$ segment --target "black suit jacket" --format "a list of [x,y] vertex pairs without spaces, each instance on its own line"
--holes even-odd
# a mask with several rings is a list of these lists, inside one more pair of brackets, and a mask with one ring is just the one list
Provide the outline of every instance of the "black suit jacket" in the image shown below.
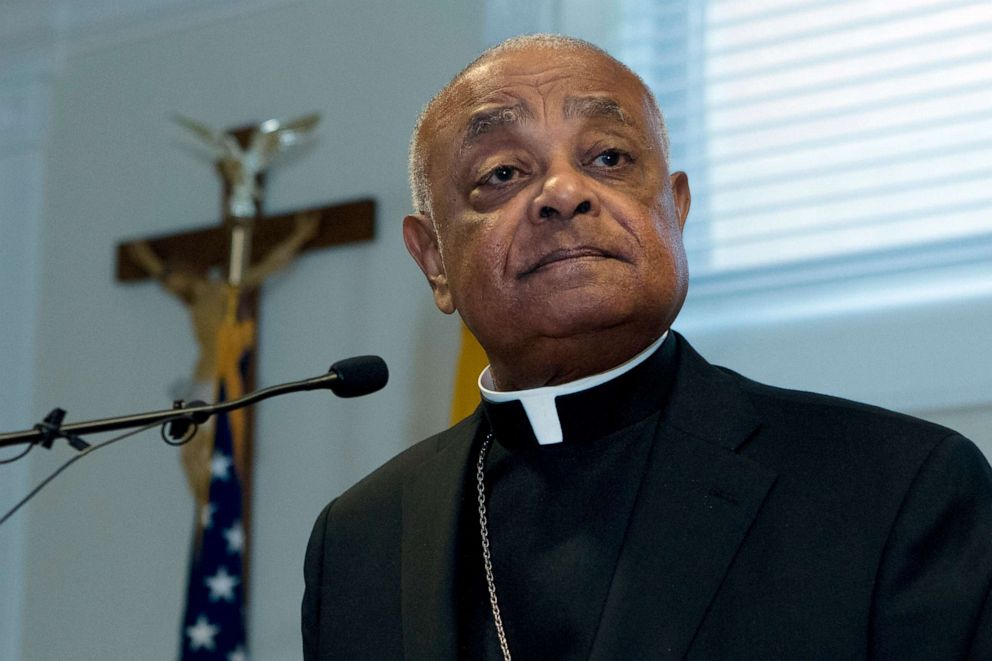
[[[708,364],[678,336],[678,371],[669,405],[657,417],[656,440],[594,640],[591,659],[795,659],[992,660],[992,474],[984,457],[969,441],[944,428],[881,409],[824,396],[772,388]],[[466,493],[464,477],[474,461],[481,416],[479,411],[459,424],[408,449],[336,499],[318,517],[306,555],[303,636],[305,659],[398,659],[446,661],[456,659],[455,556],[461,507],[475,507],[474,493]]]

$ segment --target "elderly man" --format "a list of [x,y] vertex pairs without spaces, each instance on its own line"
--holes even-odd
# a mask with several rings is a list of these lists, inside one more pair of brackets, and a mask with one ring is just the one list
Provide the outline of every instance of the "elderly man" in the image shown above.
[[458,312],[485,349],[491,364],[480,378],[484,404],[466,420],[399,455],[330,504],[317,520],[306,558],[303,630],[306,659],[799,659],[992,659],[992,477],[987,463],[971,443],[946,429],[861,404],[764,386],[709,364],[670,328],[686,295],[687,271],[681,236],[691,199],[685,174],[668,172],[664,124],[651,93],[629,69],[588,43],[560,37],[535,36],[510,40],[481,55],[434,98],[422,114],[412,141],[411,176],[417,212],[403,219],[405,243],[431,285],[436,306],[446,313]]

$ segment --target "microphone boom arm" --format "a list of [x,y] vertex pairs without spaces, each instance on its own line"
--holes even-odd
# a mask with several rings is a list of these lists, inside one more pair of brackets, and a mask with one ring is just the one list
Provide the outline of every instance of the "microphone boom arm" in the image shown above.
[[[254,391],[234,400],[210,404],[197,401],[186,403],[180,400],[170,409],[61,425],[50,423],[54,413],[30,430],[0,434],[0,448],[27,443],[41,443],[49,448],[56,437],[77,438],[81,435],[145,426],[161,422],[172,422],[201,424],[217,413],[238,409],[272,397],[295,392],[323,389],[330,389],[340,396],[350,397],[368,394],[382,388],[388,380],[388,372],[385,363],[377,356],[359,356],[340,361],[332,365],[328,373],[317,377],[272,386]],[[183,416],[177,421],[176,416]]]

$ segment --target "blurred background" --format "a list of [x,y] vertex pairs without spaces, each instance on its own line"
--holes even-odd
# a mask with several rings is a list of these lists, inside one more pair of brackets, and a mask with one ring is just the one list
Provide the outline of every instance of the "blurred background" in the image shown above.
[[[318,112],[323,116],[316,141],[272,166],[266,208],[272,212],[373,196],[379,205],[375,241],[311,252],[265,283],[259,320],[258,386],[321,374],[335,360],[363,352],[383,355],[392,375],[385,391],[356,401],[309,393],[267,401],[256,408],[253,530],[248,628],[253,659],[300,659],[299,622],[303,553],[312,522],[325,503],[398,451],[447,425],[459,342],[459,322],[436,311],[421,275],[402,247],[400,220],[409,209],[405,149],[418,112],[431,95],[483,48],[513,34],[550,30],[587,38],[631,65],[654,89],[670,125],[673,167],[687,171],[694,195],[686,236],[692,276],[689,300],[676,325],[708,359],[762,381],[863,400],[933,420],[965,432],[992,457],[992,5],[985,0],[750,0],[425,0],[400,4],[384,0],[0,0],[0,432],[28,428],[57,405],[74,421],[169,407],[173,385],[191,376],[197,351],[186,310],[152,282],[124,285],[114,281],[115,243],[217,223],[220,186],[210,163],[171,118],[177,112],[218,128]],[[0,657],[11,661],[164,659],[177,657],[193,512],[177,452],[150,432],[80,461],[0,529]],[[74,452],[61,444],[0,469],[0,510],[5,511]]]

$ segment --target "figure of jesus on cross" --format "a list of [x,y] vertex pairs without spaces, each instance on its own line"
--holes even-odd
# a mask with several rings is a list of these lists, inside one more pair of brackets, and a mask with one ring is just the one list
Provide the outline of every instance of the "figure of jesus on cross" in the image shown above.
[[[284,124],[274,119],[245,130],[247,147],[243,147],[235,134],[214,131],[195,121],[181,117],[176,121],[195,133],[211,150],[224,183],[223,225],[230,237],[226,278],[210,272],[200,272],[180,255],[169,258],[160,257],[147,241],[140,240],[127,245],[127,255],[186,306],[190,314],[199,354],[194,373],[193,390],[201,397],[217,401],[223,383],[227,400],[244,394],[245,379],[240,368],[244,355],[253,348],[255,341],[255,324],[245,298],[254,294],[269,275],[290,263],[296,254],[317,232],[319,220],[316,214],[300,214],[294,217],[294,230],[260,257],[253,265],[250,260],[254,225],[261,215],[265,171],[275,155],[302,140],[318,123],[318,115],[312,114]],[[213,451],[212,426],[206,425],[182,449],[183,463],[191,489],[200,508],[207,504],[210,479],[210,462]],[[234,463],[241,475],[247,474],[248,434],[245,410],[229,413],[233,441]]]
[[[289,236],[274,247],[257,263],[246,268],[239,285],[234,285],[228,280],[200,272],[179,259],[166,263],[144,240],[129,244],[128,249],[131,259],[139,264],[169,292],[178,298],[188,309],[199,352],[194,371],[192,391],[198,398],[218,399],[217,385],[221,375],[231,376],[232,369],[237,367],[239,349],[248,350],[254,341],[254,323],[249,319],[238,319],[242,295],[252,295],[269,275],[289,264],[297,253],[317,232],[319,219],[315,214],[301,214],[295,218],[295,227]],[[210,475],[210,459],[212,452],[212,429],[206,424],[182,447],[181,454],[190,489],[201,507],[207,503]],[[235,465],[244,466],[246,437],[244,409],[230,412],[233,431]],[[228,391],[228,400],[239,395],[236,391]]]
[[[189,397],[216,401],[219,376],[231,375],[244,351],[254,348],[259,288],[270,275],[289,264],[300,251],[371,239],[374,231],[374,203],[370,200],[306,209],[266,218],[263,213],[265,171],[277,154],[300,141],[316,127],[318,115],[312,114],[284,123],[271,119],[256,125],[220,133],[185,117],[176,121],[193,132],[210,150],[224,185],[221,226],[155,238],[131,241],[118,245],[118,280],[135,281],[151,277],[182,302],[189,311],[199,351]],[[212,430],[204,428],[182,449],[183,463],[191,489],[201,507],[207,502]],[[247,507],[251,478],[250,419],[245,411],[231,417],[235,439],[234,462],[245,489]],[[243,386],[225,392],[229,400],[253,384],[253,371],[249,368]],[[218,274],[223,267],[227,276]]]

